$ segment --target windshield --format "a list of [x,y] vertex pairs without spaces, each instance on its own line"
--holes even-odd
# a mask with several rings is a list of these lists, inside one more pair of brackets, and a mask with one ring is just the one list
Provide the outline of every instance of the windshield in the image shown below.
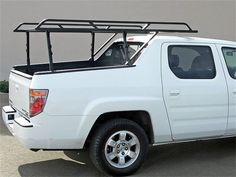
[[[125,57],[124,46],[123,42],[118,42],[113,44],[95,61],[101,65],[121,65],[125,64]],[[127,43],[128,47],[128,58],[130,59],[135,53],[143,44],[142,42],[129,42]]]

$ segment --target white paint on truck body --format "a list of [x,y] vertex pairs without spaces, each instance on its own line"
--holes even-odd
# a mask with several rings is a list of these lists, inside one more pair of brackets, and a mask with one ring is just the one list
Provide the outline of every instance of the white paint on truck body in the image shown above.
[[[11,105],[18,113],[12,128],[8,126],[16,137],[28,148],[39,149],[82,149],[92,127],[101,114],[110,112],[129,111],[145,111],[150,115],[153,131],[155,144],[170,143],[176,141],[186,141],[213,137],[236,136],[236,121],[235,106],[236,94],[235,89],[236,81],[227,75],[227,68],[221,50],[221,46],[232,47],[236,48],[236,42],[208,39],[185,37],[163,36],[156,36],[142,52],[139,58],[132,67],[108,68],[104,69],[67,72],[46,74],[36,74],[29,78],[24,77],[20,74],[15,73],[19,71],[12,71],[10,75],[10,95]],[[169,68],[167,51],[169,45],[201,45],[210,47],[213,54],[216,71],[216,77],[213,79],[186,80],[177,78]],[[29,119],[22,109],[29,112],[29,89],[48,89],[49,93],[43,112]],[[150,36],[136,37],[134,36],[132,41],[146,42]],[[21,119],[27,119],[29,124],[25,127],[21,125]],[[17,94],[16,89],[17,84],[21,90]],[[171,96],[172,92],[177,92],[177,96]],[[3,111],[4,117],[9,113]]]

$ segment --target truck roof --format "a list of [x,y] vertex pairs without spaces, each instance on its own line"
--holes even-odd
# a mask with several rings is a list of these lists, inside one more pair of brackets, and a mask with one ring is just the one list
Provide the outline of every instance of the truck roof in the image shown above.
[[[172,36],[156,35],[153,40],[161,40],[163,42],[182,42],[205,43],[219,44],[232,45],[236,45],[236,42],[234,41],[223,40],[207,38],[194,37],[182,36],[184,37],[178,36]],[[145,43],[146,42],[150,39],[152,35],[150,33],[149,35],[135,36],[131,36],[127,37],[127,41],[130,42],[141,42]],[[123,38],[120,38],[115,41],[115,42],[119,42],[123,41]]]

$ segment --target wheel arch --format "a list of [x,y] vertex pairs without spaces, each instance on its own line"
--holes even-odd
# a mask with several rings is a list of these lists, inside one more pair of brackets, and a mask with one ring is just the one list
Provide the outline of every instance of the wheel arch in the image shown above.
[[154,135],[152,123],[150,114],[146,111],[142,110],[135,110],[131,111],[125,111],[107,112],[102,114],[97,118],[90,131],[87,137],[85,142],[84,147],[88,147],[89,146],[92,135],[93,135],[98,127],[102,124],[108,121],[113,119],[117,119],[121,118],[130,120],[135,122],[142,127],[147,135],[149,142],[149,144],[153,144],[154,142]]

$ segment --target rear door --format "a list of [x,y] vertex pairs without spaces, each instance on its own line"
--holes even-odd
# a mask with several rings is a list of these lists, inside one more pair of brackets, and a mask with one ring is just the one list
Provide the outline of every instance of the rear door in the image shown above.
[[223,66],[228,87],[229,101],[229,110],[228,123],[226,133],[228,135],[236,135],[236,46],[228,46],[224,45],[226,46],[218,46],[218,50],[221,56]]
[[215,45],[198,44],[190,43],[165,43],[162,47],[162,70],[163,88],[164,98],[166,105],[170,124],[172,132],[173,139],[178,140],[205,137],[219,136],[224,135],[227,123],[228,105],[228,98],[226,82],[217,51]]

